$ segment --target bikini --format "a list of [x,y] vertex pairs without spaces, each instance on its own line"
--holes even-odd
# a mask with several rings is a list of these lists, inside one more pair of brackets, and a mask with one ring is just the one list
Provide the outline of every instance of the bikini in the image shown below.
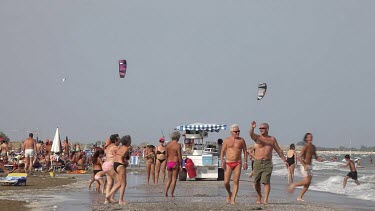
[[237,166],[241,164],[241,161],[234,161],[232,162],[226,162],[226,166],[227,165],[232,169],[230,170],[234,170],[236,167]]
[[114,170],[117,174],[118,172],[117,171],[117,167],[122,165],[123,166],[126,168],[126,165],[124,163],[114,162],[114,166],[113,164]]
[[113,149],[108,150],[108,148],[110,145],[107,146],[107,151],[105,151],[106,153],[106,161],[102,164],[102,168],[104,172],[109,172],[111,168],[115,167],[114,166],[114,162],[112,161],[108,161],[114,159],[115,155],[117,151],[116,147],[111,148]]
[[[157,154],[161,154],[165,155],[166,151],[160,152],[162,151],[157,150]],[[163,163],[165,161],[165,157],[164,159],[158,159],[160,163]]]
[[114,167],[114,162],[108,161],[107,161],[103,163],[102,168],[104,172],[109,172],[112,167]]

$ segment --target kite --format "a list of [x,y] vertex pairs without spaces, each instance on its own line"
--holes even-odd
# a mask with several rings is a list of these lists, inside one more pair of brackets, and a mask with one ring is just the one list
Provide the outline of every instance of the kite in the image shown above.
[[127,64],[126,60],[119,60],[119,70],[120,78],[125,78],[126,71],[127,67]]
[[258,85],[258,89],[257,100],[261,100],[265,95],[267,90],[267,84],[265,83],[261,83]]

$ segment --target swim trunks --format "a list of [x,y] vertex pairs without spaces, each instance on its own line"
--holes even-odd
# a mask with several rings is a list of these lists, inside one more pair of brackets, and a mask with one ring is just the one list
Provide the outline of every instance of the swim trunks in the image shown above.
[[241,164],[241,162],[239,161],[236,161],[232,162],[226,162],[226,166],[227,165],[232,169],[230,170],[234,170],[236,167],[237,166]]
[[357,171],[352,171],[348,173],[347,176],[353,179],[353,180],[357,180],[358,176],[357,175]]
[[258,183],[260,182],[264,184],[269,184],[273,168],[273,164],[271,160],[255,160],[254,163],[254,183]]
[[35,151],[34,153],[34,149],[25,149],[25,155],[26,159],[28,157],[34,157]]
[[107,161],[103,163],[102,168],[104,172],[108,172],[109,171],[113,168],[114,164],[113,162]]
[[311,176],[313,176],[312,167],[312,165],[306,165],[306,171],[303,165],[301,165],[300,168],[301,175],[304,177]]
[[172,170],[177,167],[178,162],[167,162],[167,168],[168,170]]

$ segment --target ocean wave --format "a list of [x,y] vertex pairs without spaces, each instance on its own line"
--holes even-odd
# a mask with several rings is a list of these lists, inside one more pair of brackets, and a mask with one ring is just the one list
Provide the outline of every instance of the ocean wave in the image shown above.
[[352,198],[363,199],[373,201],[375,201],[375,184],[371,181],[375,178],[371,176],[363,176],[359,178],[361,185],[356,185],[353,180],[349,179],[345,189],[342,187],[343,183],[344,176],[332,176],[327,179],[316,183],[310,186],[311,191],[312,190],[332,193],[346,195]]

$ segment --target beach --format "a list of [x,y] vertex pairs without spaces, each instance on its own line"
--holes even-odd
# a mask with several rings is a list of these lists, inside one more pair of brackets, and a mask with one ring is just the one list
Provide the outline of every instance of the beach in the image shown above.
[[[57,177],[52,177],[48,174],[42,173],[35,173],[35,175],[27,177],[27,182],[26,186],[0,186],[0,200],[1,210],[41,210],[45,210],[40,206],[34,204],[38,204],[41,201],[48,199],[47,197],[43,198],[43,194],[44,194],[58,190],[68,190],[73,186],[71,185],[78,181],[74,175],[64,174],[57,175]],[[0,176],[4,176],[7,174],[2,174]]]
[[[321,175],[320,171],[325,173],[329,172],[330,165],[336,165],[336,163],[323,163],[316,166],[318,173],[314,178],[310,189],[304,197],[305,202],[298,202],[296,199],[300,189],[296,189],[295,193],[291,194],[287,192],[287,182],[282,167],[282,162],[274,158],[274,170],[271,182],[272,188],[268,205],[255,205],[256,193],[252,186],[252,179],[247,178],[249,171],[243,171],[241,176],[240,187],[236,201],[236,205],[226,205],[226,191],[222,181],[205,180],[201,181],[178,181],[175,193],[176,198],[165,198],[163,194],[164,184],[146,186],[146,176],[143,168],[137,168],[129,169],[127,179],[128,183],[124,199],[130,203],[126,205],[110,204],[104,206],[104,195],[96,193],[92,190],[88,190],[87,185],[91,174],[73,174],[57,173],[55,179],[43,174],[28,177],[27,186],[0,186],[0,202],[6,210],[89,210],[97,211],[102,210],[110,211],[119,210],[234,210],[317,210],[321,211],[330,210],[372,210],[375,206],[375,202],[371,200],[363,200],[347,194],[324,191],[321,183],[333,175]],[[359,193],[361,186],[356,186],[348,182],[347,192]],[[341,190],[341,176],[337,185],[329,188]],[[296,174],[296,181],[303,179]],[[364,189],[369,184],[363,184]],[[324,182],[324,186],[329,186]]]

